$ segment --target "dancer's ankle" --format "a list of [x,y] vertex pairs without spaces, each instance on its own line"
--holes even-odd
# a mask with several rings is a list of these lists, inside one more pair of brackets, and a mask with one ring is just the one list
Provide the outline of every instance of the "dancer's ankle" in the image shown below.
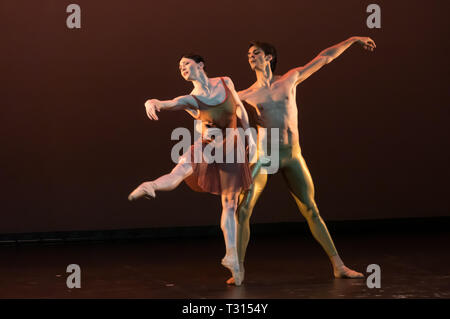
[[225,258],[229,258],[236,259],[237,257],[237,250],[235,246],[230,246],[232,247],[227,247],[226,252]]
[[335,255],[331,256],[330,257],[330,258],[332,265],[334,269],[339,269],[345,266],[342,260],[338,254]]

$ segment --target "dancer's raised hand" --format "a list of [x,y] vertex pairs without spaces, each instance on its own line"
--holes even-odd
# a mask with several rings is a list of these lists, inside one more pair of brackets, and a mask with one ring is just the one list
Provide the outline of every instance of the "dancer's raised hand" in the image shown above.
[[374,41],[374,40],[369,37],[356,37],[358,43],[362,45],[364,49],[371,51],[374,51],[375,47],[376,49],[376,45]]
[[159,100],[155,99],[150,99],[145,102],[145,106],[147,115],[151,120],[157,120],[159,119],[157,115],[156,114],[157,110],[159,112],[161,107],[161,103]]

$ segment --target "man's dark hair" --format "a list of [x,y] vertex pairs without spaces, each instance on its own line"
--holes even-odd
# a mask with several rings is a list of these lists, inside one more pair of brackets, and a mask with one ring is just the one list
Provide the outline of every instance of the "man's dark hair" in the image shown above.
[[275,47],[271,44],[265,42],[254,40],[252,41],[251,41],[248,48],[255,46],[262,50],[263,51],[265,55],[270,55],[272,56],[272,60],[270,61],[270,65],[272,72],[274,72],[276,68],[277,62],[277,52]]
[[[195,61],[197,63],[203,62],[204,66],[205,64],[205,62],[204,58],[200,55],[193,53],[189,53],[187,54],[183,54],[180,59],[183,58],[191,59]],[[204,68],[203,68],[205,71],[205,65]]]

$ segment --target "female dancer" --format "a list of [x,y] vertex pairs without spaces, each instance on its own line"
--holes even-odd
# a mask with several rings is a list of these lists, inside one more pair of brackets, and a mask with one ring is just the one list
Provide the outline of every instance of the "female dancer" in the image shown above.
[[[225,157],[227,152],[233,152],[241,155],[245,153],[243,139],[238,135],[231,136],[226,128],[237,128],[237,116],[245,130],[249,127],[248,117],[246,111],[235,90],[233,83],[229,77],[208,78],[204,69],[204,60],[200,55],[183,55],[179,63],[179,69],[184,80],[193,82],[194,88],[190,94],[178,97],[171,100],[161,101],[154,99],[148,100],[145,104],[147,115],[152,120],[159,120],[156,111],[167,110],[187,110],[194,118],[202,120],[202,140],[195,143],[200,143],[200,150],[204,149],[209,143],[214,143],[215,151],[222,151]],[[143,197],[155,197],[155,191],[170,191],[177,187],[183,180],[194,190],[207,192],[221,196],[222,206],[221,226],[224,236],[226,248],[226,254],[221,263],[231,271],[235,284],[240,285],[243,279],[239,266],[236,247],[236,219],[235,214],[240,192],[249,188],[252,182],[251,172],[246,157],[244,162],[220,163],[207,163],[204,159],[199,162],[194,160],[194,144],[182,157],[179,162],[171,172],[155,180],[143,183],[128,196],[130,201]],[[208,128],[221,129],[223,138],[216,141],[207,136]],[[254,150],[256,146],[253,138],[249,136],[250,155]],[[233,149],[225,142],[233,138]]]

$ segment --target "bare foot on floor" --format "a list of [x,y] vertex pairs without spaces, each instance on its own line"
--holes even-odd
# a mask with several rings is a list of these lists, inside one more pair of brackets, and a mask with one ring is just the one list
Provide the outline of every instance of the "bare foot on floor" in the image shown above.
[[363,278],[364,278],[364,275],[363,274],[350,269],[349,268],[345,266],[342,266],[334,270],[334,274],[335,278],[358,279]]
[[[244,281],[245,272],[244,265],[240,263],[239,266],[239,268],[241,283]],[[235,284],[235,280],[234,277],[231,277],[225,282],[230,285],[234,285]]]
[[225,267],[231,271],[232,276],[233,277],[228,280],[227,279],[227,284],[231,279],[233,280],[232,284],[236,284],[234,285],[239,286],[242,284],[243,278],[243,272],[240,271],[239,262],[238,264],[237,260],[231,258],[225,257],[224,259],[223,257],[221,264]]
[[[231,277],[225,282],[230,285],[234,285],[235,284],[235,280],[234,277]],[[245,273],[243,271],[238,275],[240,275],[241,283],[241,285],[244,280],[244,277]]]

